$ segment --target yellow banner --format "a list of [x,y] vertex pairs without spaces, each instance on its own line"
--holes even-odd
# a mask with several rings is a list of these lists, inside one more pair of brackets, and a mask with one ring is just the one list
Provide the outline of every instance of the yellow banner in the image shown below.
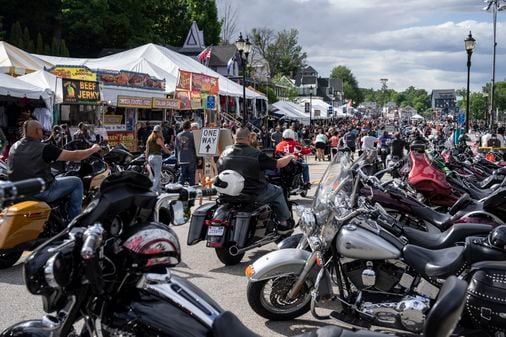
[[57,66],[49,70],[52,74],[62,78],[78,80],[93,81],[97,81],[97,74],[89,69],[85,67],[60,66],[59,66]]

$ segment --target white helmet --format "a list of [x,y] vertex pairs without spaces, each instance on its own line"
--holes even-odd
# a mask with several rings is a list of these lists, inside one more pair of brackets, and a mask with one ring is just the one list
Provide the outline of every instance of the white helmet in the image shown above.
[[295,132],[291,129],[287,129],[283,131],[282,138],[286,139],[290,139],[295,140]]
[[245,179],[237,172],[233,170],[225,170],[219,174],[215,179],[213,185],[217,191],[221,194],[232,196],[239,196],[242,191],[244,187],[244,183]]

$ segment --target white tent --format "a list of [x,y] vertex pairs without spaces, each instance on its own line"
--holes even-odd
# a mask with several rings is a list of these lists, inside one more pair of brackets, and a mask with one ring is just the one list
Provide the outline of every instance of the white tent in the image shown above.
[[412,118],[410,119],[415,120],[424,120],[424,117],[418,114],[416,114],[410,117]]
[[311,100],[307,98],[303,98],[300,103],[300,104],[303,108],[306,102],[311,102],[312,108],[312,119],[324,119],[328,118],[328,111],[330,106],[331,108],[331,105],[327,103],[320,99],[314,98]]
[[[243,93],[242,86],[217,73],[190,57],[178,53],[162,46],[150,43],[136,48],[101,58],[93,59],[78,59],[54,57],[50,57],[42,55],[36,55],[40,58],[55,65],[84,65],[91,69],[125,70],[132,71],[143,72],[160,79],[166,79],[166,91],[171,92],[175,91],[179,70],[200,73],[219,78],[219,84],[220,94],[229,96],[242,97]],[[266,97],[246,88],[246,97],[251,98],[266,99]]]
[[23,76],[18,77],[18,79],[35,86],[45,89],[47,89],[55,93],[54,97],[55,101],[52,104],[59,104],[63,102],[63,95],[62,84],[61,80],[55,75],[44,70],[40,70]]
[[4,73],[14,75],[21,75],[38,70],[44,69],[44,67],[50,66],[50,64],[18,48],[13,46],[6,42],[0,40],[0,73]]
[[279,114],[288,119],[297,120],[305,124],[309,124],[309,114],[305,113],[299,105],[292,102],[286,101],[279,101],[271,105],[277,110],[272,113]]
[[38,99],[42,98],[49,109],[52,110],[52,92],[43,88],[38,87],[8,75],[4,74],[0,74],[0,95],[7,96],[17,97],[21,98],[25,97],[31,99]]

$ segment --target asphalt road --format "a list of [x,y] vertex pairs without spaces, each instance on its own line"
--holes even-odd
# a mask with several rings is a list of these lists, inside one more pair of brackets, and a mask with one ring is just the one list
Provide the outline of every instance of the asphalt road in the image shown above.
[[[273,244],[262,247],[248,252],[241,263],[235,266],[225,267],[216,257],[213,250],[205,247],[205,242],[190,247],[186,245],[188,224],[175,228],[182,245],[182,263],[173,271],[178,275],[187,279],[205,291],[225,309],[231,311],[237,315],[246,326],[262,336],[292,336],[332,323],[327,321],[316,321],[309,313],[296,320],[287,322],[278,322],[268,321],[257,315],[248,305],[245,293],[247,282],[244,272],[247,265],[277,247]],[[20,262],[15,266],[6,270],[0,270],[0,332],[12,324],[26,319],[39,318],[44,314],[40,297],[30,295],[25,288]],[[312,156],[309,161],[312,182],[316,182],[310,192],[307,198],[294,198],[299,204],[309,205],[312,200],[316,185],[327,166],[329,162],[315,162]]]

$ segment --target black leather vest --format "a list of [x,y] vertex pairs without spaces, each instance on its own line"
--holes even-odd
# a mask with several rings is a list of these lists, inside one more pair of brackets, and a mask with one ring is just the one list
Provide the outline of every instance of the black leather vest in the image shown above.
[[252,194],[256,195],[264,190],[268,184],[263,173],[260,168],[259,159],[260,151],[248,145],[242,144],[236,144],[227,147],[222,153],[217,163],[218,173],[228,169],[236,171],[244,177],[245,181],[244,188],[242,193],[247,194]]
[[16,181],[38,177],[44,179],[45,182],[50,184],[55,178],[51,175],[50,164],[45,162],[43,158],[43,150],[46,144],[29,138],[23,138],[15,143],[11,148],[9,152],[8,165],[8,176],[11,181]]

